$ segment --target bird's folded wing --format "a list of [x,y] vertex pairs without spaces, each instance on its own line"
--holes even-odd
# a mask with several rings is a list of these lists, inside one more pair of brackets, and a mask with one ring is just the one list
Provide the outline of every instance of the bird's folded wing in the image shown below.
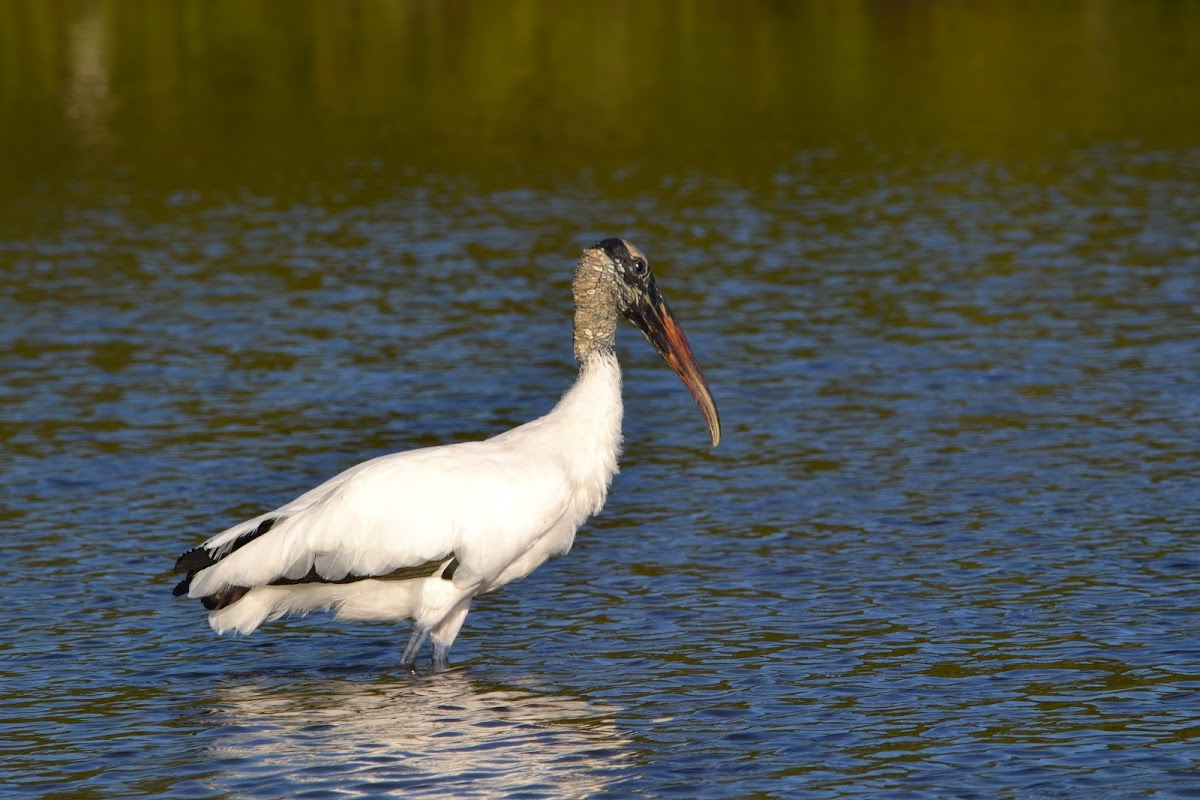
[[[437,569],[453,555],[481,579],[495,575],[562,517],[571,497],[570,480],[555,463],[534,459],[526,460],[477,442],[396,454],[363,463],[272,513],[241,524],[212,539],[202,547],[214,555],[227,547],[237,548],[194,577],[188,593],[195,597],[210,594],[226,586],[248,587],[313,580],[332,582],[405,574],[405,570]],[[250,538],[267,519],[275,519],[268,531]]]

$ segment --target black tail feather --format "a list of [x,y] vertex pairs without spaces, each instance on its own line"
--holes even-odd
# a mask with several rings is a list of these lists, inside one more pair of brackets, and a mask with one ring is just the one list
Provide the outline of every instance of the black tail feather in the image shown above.
[[[192,579],[197,573],[214,565],[227,556],[270,530],[281,518],[273,517],[264,520],[253,530],[241,536],[229,548],[223,548],[219,551],[208,550],[203,546],[191,549],[178,558],[174,567],[175,572],[186,572],[186,576],[173,588],[173,596],[182,596],[189,592]],[[222,590],[217,594],[201,598],[206,609],[213,610],[223,608],[237,601],[250,590],[246,587],[231,587]]]

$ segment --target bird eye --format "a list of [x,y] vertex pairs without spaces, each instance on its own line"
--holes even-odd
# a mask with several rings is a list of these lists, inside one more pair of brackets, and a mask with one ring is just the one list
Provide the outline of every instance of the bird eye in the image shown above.
[[648,271],[648,266],[645,260],[637,257],[632,264],[635,274],[639,277],[645,277]]

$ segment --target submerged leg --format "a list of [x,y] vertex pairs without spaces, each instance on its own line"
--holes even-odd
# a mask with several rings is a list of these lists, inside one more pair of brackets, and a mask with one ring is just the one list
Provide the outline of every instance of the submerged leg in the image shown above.
[[419,625],[415,625],[408,643],[401,657],[400,664],[401,668],[410,672],[415,672],[415,660],[429,632],[428,628]]
[[432,629],[433,659],[433,670],[438,671],[446,671],[449,667],[448,655],[450,648],[458,633],[469,610],[470,604],[470,598],[466,598],[458,605]]
[[449,663],[448,656],[451,644],[439,642],[435,640],[433,643],[432,666],[434,671],[445,671],[449,669]]

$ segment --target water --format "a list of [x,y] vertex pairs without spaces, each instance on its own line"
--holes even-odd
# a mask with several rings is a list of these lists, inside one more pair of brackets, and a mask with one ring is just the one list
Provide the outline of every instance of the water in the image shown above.
[[[665,797],[1195,797],[1200,761],[1200,605],[1197,595],[1200,446],[1200,142],[1191,123],[1198,78],[1162,78],[1196,52],[1195,19],[1172,5],[1114,4],[1085,28],[1160,92],[1096,80],[1027,100],[1021,74],[1005,96],[1002,48],[987,50],[961,75],[927,70],[988,30],[1078,29],[1068,11],[1018,10],[1001,29],[988,10],[826,20],[815,3],[794,18],[752,5],[717,47],[723,5],[697,5],[690,34],[713,54],[688,87],[722,86],[730,69],[748,70],[761,96],[724,95],[748,130],[733,148],[736,118],[673,150],[657,143],[695,123],[686,92],[665,92],[640,126],[581,159],[543,133],[574,114],[587,59],[512,114],[530,116],[531,143],[493,100],[524,86],[519,58],[473,106],[396,125],[397,143],[355,126],[406,90],[429,112],[434,98],[381,80],[346,98],[327,88],[321,115],[288,76],[315,5],[258,50],[245,38],[275,6],[195,22],[190,3],[144,24],[187,32],[199,88],[158,51],[155,71],[130,71],[131,41],[156,42],[121,5],[74,5],[44,19],[33,5],[1,6],[9,25],[39,44],[8,58],[31,69],[60,48],[76,71],[8,88],[4,109],[45,134],[2,127],[27,158],[6,167],[0,234],[0,332],[5,616],[0,624],[0,797]],[[405,629],[311,618],[274,623],[244,640],[212,636],[197,605],[170,597],[173,558],[212,533],[290,498],[355,462],[384,452],[493,434],[545,412],[571,381],[569,272],[579,248],[607,235],[625,235],[648,254],[711,382],[725,428],[715,451],[687,391],[628,325],[618,343],[626,374],[626,453],[608,504],[566,556],[475,604],[445,674],[400,674]],[[432,79],[463,89],[483,73],[481,8],[395,19],[368,2],[326,32],[337,77],[358,36],[369,63],[413,25],[423,32],[412,59],[440,63],[457,34],[480,46]],[[840,107],[774,44],[777,29],[802,37],[849,93]],[[463,117],[480,110],[496,164],[452,135],[415,157],[410,143]],[[798,134],[752,113],[808,87],[802,101],[832,114]],[[1025,58],[1085,75],[1093,52],[1032,38]],[[966,122],[952,101],[974,91],[1039,113]],[[914,125],[897,131],[890,109],[871,119],[872,87],[911,92]],[[236,111],[266,107],[238,139],[195,109],[219,109],[223,90]],[[591,5],[551,23],[547,6],[520,6],[533,25],[589,26]],[[855,71],[842,61],[861,35],[889,56]],[[667,12],[631,11],[627,31],[660,30]],[[283,129],[321,116],[320,129],[288,140]],[[248,86],[219,77],[240,65],[259,77]],[[606,110],[623,107],[610,79],[600,97]],[[671,60],[644,50],[659,73]]]

